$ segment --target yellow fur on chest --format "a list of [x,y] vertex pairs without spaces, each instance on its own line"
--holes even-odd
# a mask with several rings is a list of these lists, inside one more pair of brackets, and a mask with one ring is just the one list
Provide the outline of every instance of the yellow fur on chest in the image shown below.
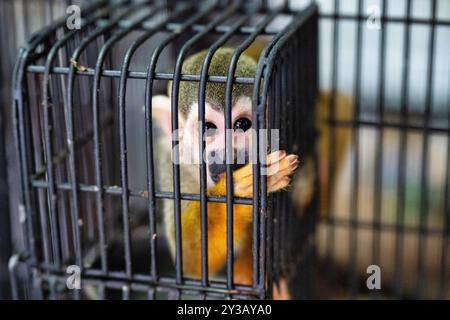
[[[216,274],[223,266],[226,258],[227,246],[227,208],[225,203],[208,202],[207,207],[208,251],[208,268],[210,274]],[[184,271],[196,277],[200,276],[201,272],[201,231],[200,202],[190,202],[186,207],[182,214],[182,226]],[[233,242],[235,249],[242,249],[244,241],[250,241],[248,240],[252,218],[252,206],[248,205],[235,205],[233,207]],[[226,184],[224,178],[217,185],[208,191],[208,195],[223,196],[226,194]],[[250,254],[246,252],[242,253],[240,254]]]

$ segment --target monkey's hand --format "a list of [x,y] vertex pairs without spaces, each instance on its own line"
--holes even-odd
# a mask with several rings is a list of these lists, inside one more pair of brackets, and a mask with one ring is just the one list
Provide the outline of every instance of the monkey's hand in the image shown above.
[[[266,164],[262,165],[264,174],[267,175],[267,192],[269,193],[278,191],[288,186],[291,180],[290,175],[292,175],[298,166],[298,156],[293,154],[287,155],[286,151],[277,151],[270,153],[267,157]],[[238,197],[252,197],[253,193],[253,164],[247,164],[247,165],[237,170],[233,173],[234,189],[234,195]],[[226,180],[224,176],[211,191],[215,195],[226,195]]]

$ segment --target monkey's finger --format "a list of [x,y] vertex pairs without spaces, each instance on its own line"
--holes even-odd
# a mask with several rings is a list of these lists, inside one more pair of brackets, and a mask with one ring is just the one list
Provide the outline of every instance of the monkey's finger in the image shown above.
[[[279,151],[281,150],[270,153],[267,157],[265,166],[269,167],[274,165],[276,166],[280,161],[284,159],[287,155],[285,151]],[[252,164],[247,164],[247,165],[239,169],[234,172],[233,177],[236,179],[241,179],[245,177],[252,176],[253,170]]]
[[298,156],[293,154],[292,154],[285,157],[278,162],[274,163],[270,166],[266,168],[265,173],[268,176],[272,176],[281,172],[285,173],[285,176],[289,174],[297,168],[298,164]]
[[285,183],[286,179],[284,178],[289,178],[289,184],[290,180],[289,176],[293,173],[298,166],[298,157],[295,156],[291,157],[289,156],[284,159],[285,164],[282,165],[283,169],[270,176],[268,176],[267,181],[267,188],[268,192],[274,192],[279,190],[282,188],[286,187]]
[[290,176],[298,167],[298,163],[294,163],[294,164],[280,171],[273,175],[269,176],[268,177],[268,181],[273,180],[271,181],[276,181],[286,176]]
[[282,188],[286,187],[286,185],[284,185],[280,187],[280,184],[284,184],[281,182],[286,181],[288,181],[288,185],[291,179],[289,175],[277,175],[275,176],[269,177],[267,181],[267,193],[279,191]]
[[[276,174],[277,176],[276,180],[283,176],[290,175],[298,166],[298,155],[292,155],[286,156],[286,152],[280,151],[272,153],[268,157],[271,164],[264,172],[268,177],[272,176]],[[235,181],[235,189],[239,190],[251,188],[252,184],[253,168],[251,164],[249,164],[234,172],[233,176]]]
[[266,163],[263,165],[269,166],[280,161],[285,158],[287,154],[285,151],[279,150],[269,154],[266,159]]
[[267,186],[267,192],[269,193],[278,191],[288,186],[289,185],[291,180],[289,176],[285,176]]
[[[283,175],[285,176],[270,177],[268,178],[267,183],[267,192],[270,193],[278,191],[283,188],[287,187],[289,184],[291,180],[289,176]],[[253,192],[253,185],[252,183],[248,183],[245,185],[241,184],[236,188],[235,189],[235,195],[239,197],[248,197],[252,196]]]
[[[271,176],[267,176],[267,188],[268,192],[274,192],[279,190],[285,186],[283,180],[287,177],[293,173],[298,166],[298,163],[297,159],[292,159],[287,161],[288,165],[284,167],[284,169]],[[242,197],[247,197],[253,195],[253,179],[250,177],[245,177],[235,184],[235,195]]]

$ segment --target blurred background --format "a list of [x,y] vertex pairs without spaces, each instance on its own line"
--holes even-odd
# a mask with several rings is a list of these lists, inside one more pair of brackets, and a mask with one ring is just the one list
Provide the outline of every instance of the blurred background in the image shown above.
[[[449,253],[450,211],[450,0],[324,0],[316,1],[320,8],[319,61],[320,89],[326,91],[339,91],[353,102],[353,111],[340,117],[341,104],[338,100],[334,102],[335,113],[325,119],[330,136],[324,143],[328,161],[325,171],[333,187],[325,191],[330,206],[320,216],[316,230],[317,278],[314,296],[322,298],[364,298],[371,296],[386,298],[450,298],[450,257]],[[11,298],[8,261],[12,254],[23,251],[24,243],[20,226],[18,163],[13,142],[11,86],[13,70],[19,47],[24,45],[31,35],[64,14],[70,4],[82,4],[87,1],[39,0],[0,0],[0,271],[0,299]],[[141,188],[147,183],[141,172],[146,170],[145,158],[138,149],[143,145],[142,127],[133,126],[143,115],[141,108],[133,108],[127,117],[129,132],[130,187]],[[382,272],[382,290],[371,292],[365,287],[366,267],[373,264],[379,265]],[[133,69],[144,70],[148,62],[142,53],[133,63]],[[300,9],[311,1],[292,0],[289,4],[294,8]],[[113,53],[121,58],[131,39]],[[131,90],[142,91],[142,85],[136,85]],[[342,155],[342,164],[332,164]],[[273,7],[282,1],[268,1]],[[345,136],[348,142],[333,137]],[[137,207],[146,205],[142,202],[132,204]],[[339,148],[340,143],[349,144],[346,148]],[[167,56],[165,64],[170,64],[171,57]]]

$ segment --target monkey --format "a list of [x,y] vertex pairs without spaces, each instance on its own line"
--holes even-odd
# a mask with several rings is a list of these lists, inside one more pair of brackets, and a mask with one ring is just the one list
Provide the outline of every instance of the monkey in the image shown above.
[[[224,117],[225,83],[207,83],[205,97],[205,159],[207,171],[207,194],[211,196],[226,196],[225,133]],[[233,180],[234,197],[253,198],[253,167],[249,160],[252,141],[252,104],[251,99],[253,86],[249,85],[235,84],[232,91],[232,114],[234,163]],[[190,157],[190,162],[180,164],[180,193],[200,193],[199,162],[199,143],[198,104],[198,82],[180,81],[178,109],[179,129],[179,150],[180,158]],[[252,285],[252,205],[234,204],[233,238],[235,260],[233,268],[235,284]],[[201,222],[199,201],[181,201],[181,226],[183,273],[190,277],[199,279],[201,275]],[[172,181],[172,151],[170,147],[172,135],[171,118],[171,105],[172,85],[169,81],[167,95],[157,95],[152,98],[152,121],[158,123],[163,133],[157,144],[158,155],[161,165],[158,180],[163,191],[173,191]],[[208,272],[210,276],[215,276],[225,266],[227,257],[226,220],[226,204],[207,201]],[[281,149],[268,153],[266,161],[267,169],[267,193],[281,191],[290,185],[291,177],[299,165],[298,155],[288,154]],[[222,47],[215,52],[208,71],[208,75],[227,76],[228,68],[234,49],[227,47]],[[163,205],[165,231],[173,258],[175,254],[175,234],[173,210],[173,201],[165,201]],[[238,60],[235,77],[255,77],[257,62],[245,53]],[[185,59],[182,68],[182,74],[199,74],[207,52],[201,51]],[[239,162],[237,158],[239,154],[244,156],[245,161]]]

